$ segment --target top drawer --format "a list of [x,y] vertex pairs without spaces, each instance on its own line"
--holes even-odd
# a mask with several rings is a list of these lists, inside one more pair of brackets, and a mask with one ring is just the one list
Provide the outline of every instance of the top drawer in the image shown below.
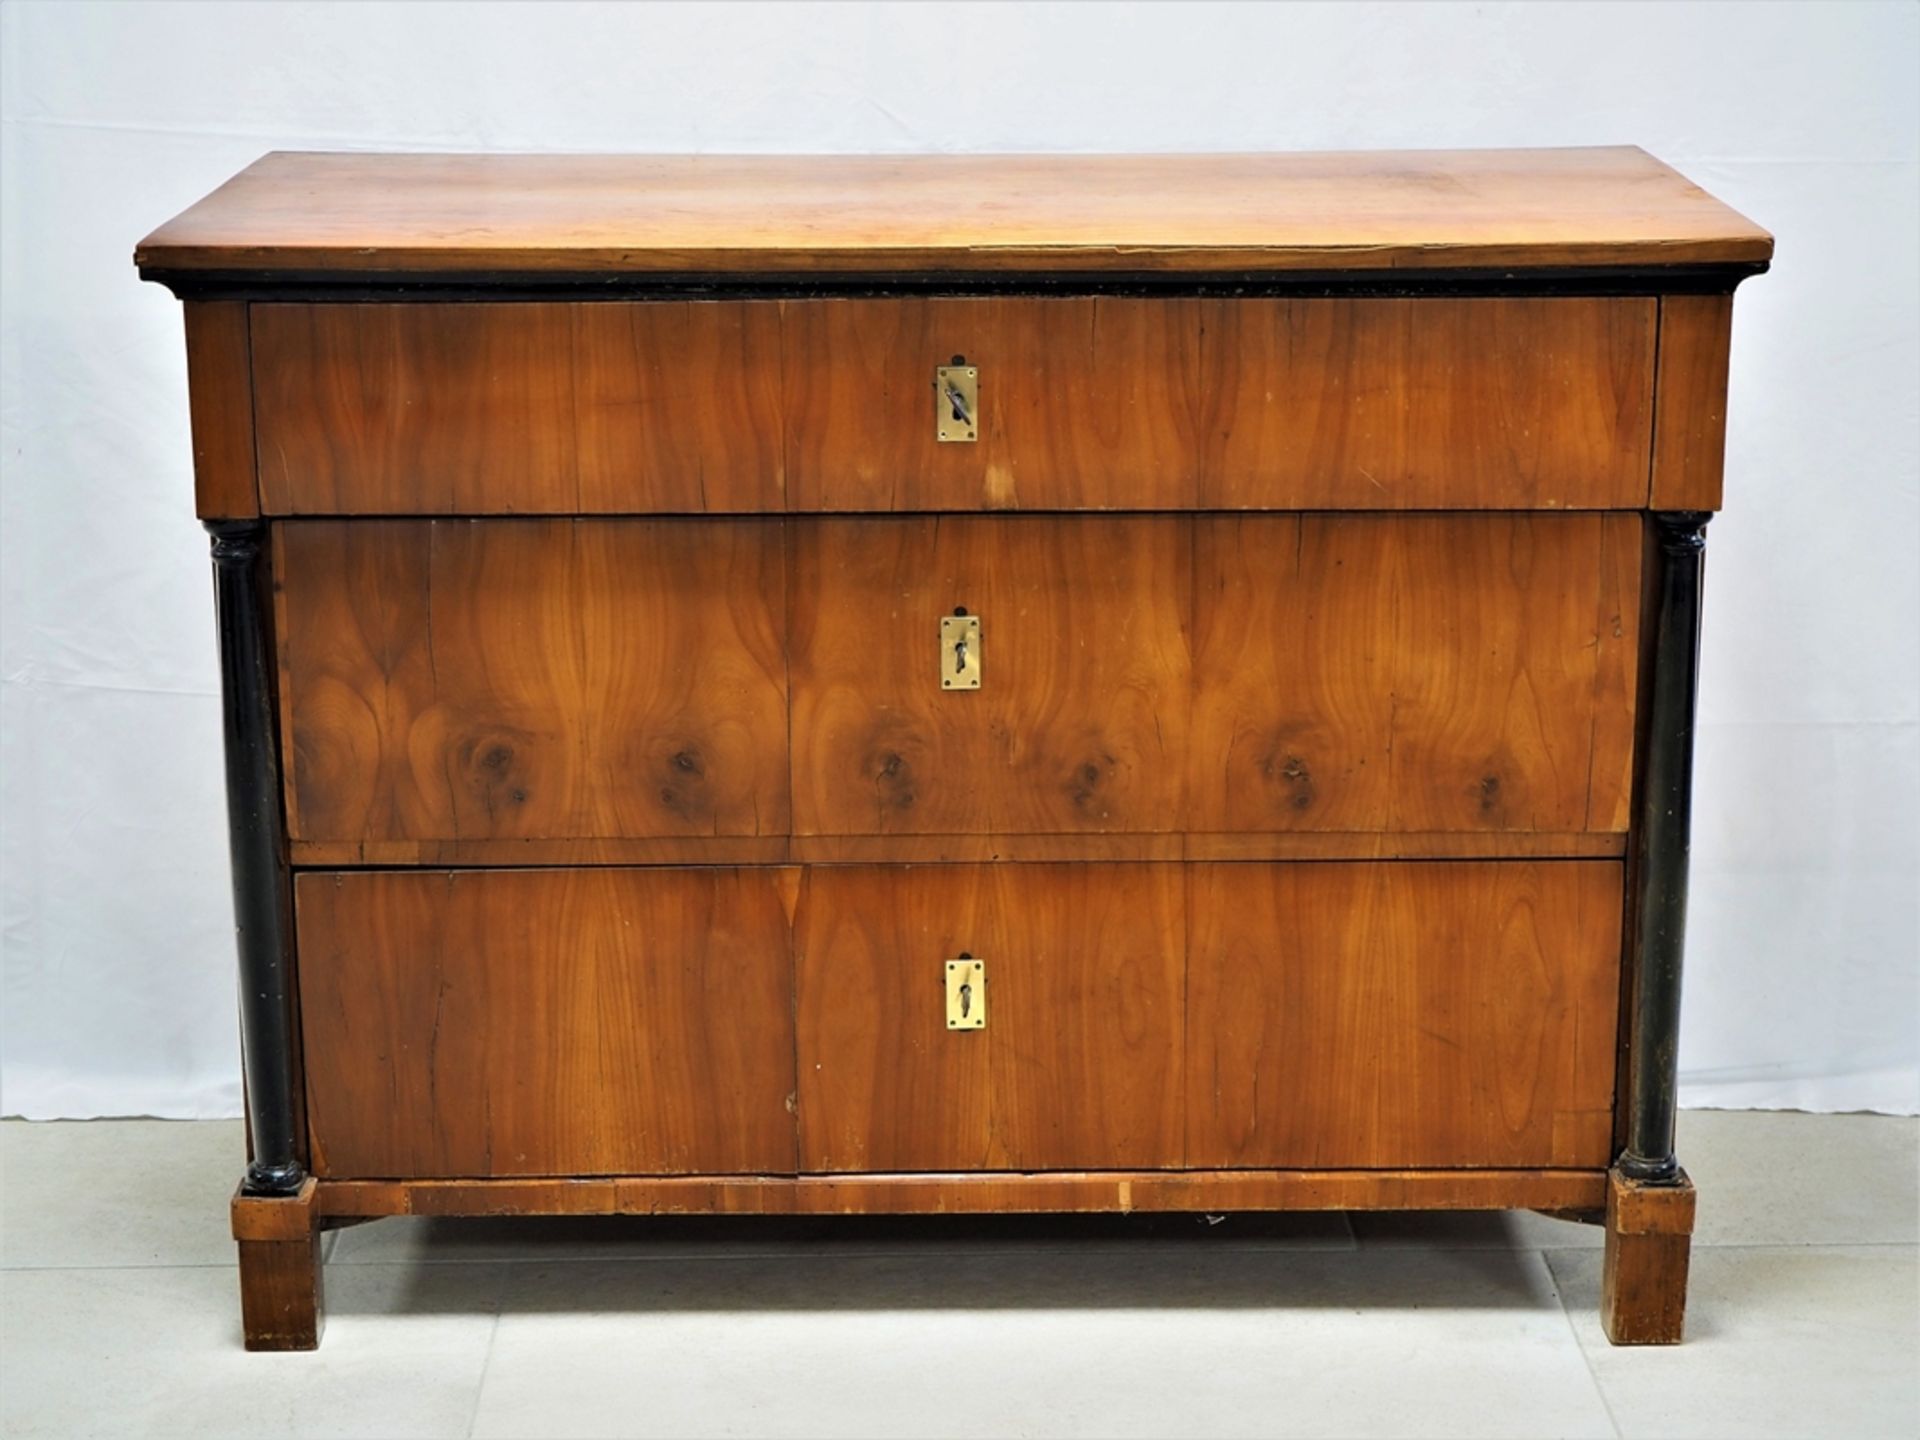
[[[260,502],[273,515],[673,513],[1023,509],[1612,509],[1647,503],[1656,302],[1647,298],[1016,298],[522,303],[253,304],[250,317]],[[979,375],[973,441],[937,439],[935,369],[960,358]]]

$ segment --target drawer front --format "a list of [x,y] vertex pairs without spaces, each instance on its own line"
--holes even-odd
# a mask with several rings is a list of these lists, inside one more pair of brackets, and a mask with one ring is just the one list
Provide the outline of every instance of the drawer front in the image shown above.
[[[333,1178],[1139,1169],[1508,1167],[1601,1168],[1610,1160],[1623,867],[1604,861],[1254,864],[1044,864],[755,868],[305,872],[295,882],[306,1090],[315,1172]],[[964,955],[984,965],[982,1028],[950,1026],[945,967]]]
[[[1121,509],[1605,509],[1646,505],[1651,451],[1655,301],[1645,298],[1016,298],[330,305],[254,304],[250,321],[262,511],[277,515]],[[978,371],[977,439],[945,444],[936,437],[934,370],[959,356]]]
[[[1184,1119],[1181,1014],[1184,959],[1183,872],[1173,865],[832,867],[810,870],[795,925],[802,1169],[821,1172],[1154,1168],[1180,1165]],[[965,951],[985,966],[986,1025],[977,1031],[948,1029],[944,966]]]
[[281,687],[289,829],[294,841],[362,847],[371,860],[396,843],[785,835],[788,818],[783,521],[292,521],[276,527]]
[[787,916],[798,876],[789,870],[702,870],[304,873],[296,881],[296,912],[307,1101],[315,1172],[325,1177],[399,1178],[691,1173],[792,1173],[794,1064]]
[[[1627,828],[1641,545],[1637,516],[1487,514],[1439,516],[1100,516],[681,520],[297,521],[277,526],[279,641],[289,832],[304,864],[784,859],[789,835],[844,844],[829,858],[924,859],[908,838],[962,857],[943,837],[1145,837],[1127,858],[1234,858],[1283,853],[1288,837],[1383,837],[1616,837]],[[980,689],[945,688],[940,619],[964,607],[979,623]]]
[[1194,1167],[1380,1168],[1476,1166],[1601,1167],[1610,1163],[1619,986],[1622,867],[1612,861],[1206,865],[1192,870],[1187,1002],[1187,1163]]
[[[1190,525],[1179,517],[1083,517],[793,521],[791,660],[796,833],[854,835],[1159,832],[1177,830],[1183,818],[1189,701]],[[979,690],[944,689],[940,619],[962,608],[981,620]]]
[[[795,833],[848,836],[1183,833],[1232,856],[1236,837],[1286,834],[1618,834],[1627,827],[1642,540],[1637,516],[1483,514],[1442,516],[967,517],[792,521],[791,667]],[[946,690],[938,681],[939,618],[962,606],[981,621],[979,690]]]

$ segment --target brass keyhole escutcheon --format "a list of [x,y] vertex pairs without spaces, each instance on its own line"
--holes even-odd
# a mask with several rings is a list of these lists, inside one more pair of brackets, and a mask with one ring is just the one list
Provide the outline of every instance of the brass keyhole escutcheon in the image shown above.
[[960,958],[946,962],[946,1006],[947,1028],[951,1030],[975,1030],[985,1028],[987,1007],[984,961],[964,953]]
[[978,690],[982,683],[981,622],[979,617],[967,614],[964,608],[958,608],[954,614],[942,618],[940,624],[940,667],[941,687],[945,690]]
[[972,443],[976,441],[979,427],[978,369],[964,363],[963,357],[955,357],[955,364],[936,368],[934,383],[937,443]]

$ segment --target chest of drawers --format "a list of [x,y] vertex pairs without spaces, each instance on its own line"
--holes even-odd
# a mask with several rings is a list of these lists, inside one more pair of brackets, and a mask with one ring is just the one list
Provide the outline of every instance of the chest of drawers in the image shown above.
[[249,1346],[317,1343],[321,1227],[387,1215],[1528,1208],[1605,1223],[1607,1329],[1620,1342],[1679,1338],[1693,1193],[1672,1152],[1674,1079],[1703,526],[1718,505],[1732,290],[1771,255],[1768,236],[1637,150],[1337,156],[820,159],[270,155],[142,243],[137,263],[185,299],[198,509],[214,538],[251,1157],[233,1207]]

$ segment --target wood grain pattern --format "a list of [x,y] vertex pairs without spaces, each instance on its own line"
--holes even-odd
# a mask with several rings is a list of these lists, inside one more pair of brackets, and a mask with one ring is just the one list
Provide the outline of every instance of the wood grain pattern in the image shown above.
[[1637,636],[1639,547],[1605,516],[1368,516],[1196,517],[1192,736],[1188,751],[1191,830],[1198,832],[1575,832],[1625,828],[1634,691],[1628,683]]
[[1642,646],[1642,578],[1646,568],[1646,525],[1640,514],[1609,514],[1602,518],[1599,566],[1599,591],[1592,633],[1595,643],[1585,830],[1622,835],[1629,829],[1633,792],[1633,771],[1640,693]]
[[239,1240],[236,1244],[240,1285],[242,1333],[246,1350],[258,1352],[309,1351],[317,1349],[324,1329],[324,1286],[320,1251],[321,1235],[317,1232],[296,1240],[266,1241]]
[[[297,515],[1129,509],[1637,508],[1646,495],[1654,380],[1654,301],[1645,298],[1204,300],[889,297],[768,302],[253,306],[263,500],[267,513]],[[957,355],[980,369],[980,440],[959,445],[935,440],[933,373]]]
[[276,526],[283,734],[290,736],[289,829],[296,840],[367,843],[782,835],[789,829],[782,522],[669,520],[498,521],[301,521]]
[[255,472],[255,435],[247,303],[226,301],[199,301],[184,306],[190,416],[194,462],[196,515],[202,519],[243,519],[260,514]]
[[766,1215],[1191,1212],[1325,1210],[1470,1210],[1511,1208],[1588,1212],[1603,1204],[1607,1175],[1595,1170],[1488,1170],[1365,1171],[1257,1170],[1178,1172],[1137,1171],[769,1177],[629,1177],[528,1182],[492,1180],[398,1181],[327,1181],[320,1188],[320,1206],[328,1216],[366,1218],[389,1216],[762,1214]]
[[1660,300],[1660,330],[1650,508],[1658,510],[1717,510],[1721,508],[1732,315],[1732,295],[1666,296]]
[[349,1178],[665,1173],[794,1172],[792,987],[788,938],[795,872],[703,870],[306,873],[296,878],[296,907],[314,1173]]
[[[795,833],[942,835],[1177,830],[1183,813],[1188,700],[1189,537],[1185,521],[1174,517],[1056,517],[1041,523],[1000,517],[791,521],[790,652]],[[939,618],[960,606],[982,619],[983,688],[947,693],[939,689]]]
[[[284,731],[293,737],[289,820],[301,863],[568,863],[964,859],[1042,852],[1011,837],[1084,834],[1270,837],[1045,850],[1054,857],[1190,858],[1417,853],[1420,844],[1376,837],[1480,832],[1572,836],[1624,832],[1630,783],[1640,548],[1632,516],[1474,516],[863,520],[790,522],[795,834],[850,838],[827,848],[715,845],[717,839],[787,833],[787,732],[778,525],[653,521],[297,523],[280,527]],[[938,617],[963,604],[983,617],[988,680],[981,692],[943,693],[936,684]],[[1287,834],[1375,837],[1302,850]],[[1515,854],[1564,853],[1567,842],[1516,842]],[[1434,854],[1500,853],[1430,839]],[[885,835],[945,837],[887,850]]]
[[1502,299],[1257,299],[1210,302],[1206,310],[1208,452],[1201,469],[1199,504],[1221,509],[1597,509],[1638,506],[1644,493],[1653,399],[1655,301],[1643,298]]
[[[1191,508],[1198,497],[1201,458],[1203,303],[1189,299],[897,299],[787,301],[784,340],[788,381],[787,458],[793,509],[826,511]],[[972,443],[940,443],[935,439],[933,371],[959,357],[980,370],[980,438]]]
[[1201,866],[1192,871],[1186,1025],[1189,1062],[1187,1153],[1191,1165],[1338,1167],[1510,1166],[1595,1167],[1609,1161],[1620,955],[1621,867],[1606,861]]
[[[1183,1073],[1180,1019],[1184,965],[1183,872],[1173,865],[908,867],[810,870],[794,928],[802,1170],[819,1172],[1159,1167],[1182,1164]],[[986,961],[987,1025],[977,1032],[946,1029],[944,962],[966,952]]]
[[254,273],[851,272],[1432,270],[1454,268],[1765,262],[1772,237],[1636,147],[1583,149],[1207,155],[792,156],[270,154],[140,242],[134,260],[153,273],[243,269]]
[[773,302],[254,305],[252,322],[263,505],[270,514],[537,514],[762,512],[783,510],[779,307]]
[[[1412,524],[1401,535],[1407,587],[1394,619],[1393,644],[1403,660],[1394,677],[1390,764],[1394,828],[1582,829],[1590,827],[1599,658],[1603,650],[1624,651],[1628,646],[1619,625],[1600,626],[1599,612],[1608,603],[1617,612],[1632,603],[1638,589],[1621,596],[1603,550],[1605,517],[1474,517],[1456,526]],[[1614,694],[1611,720],[1631,724],[1625,695]]]

